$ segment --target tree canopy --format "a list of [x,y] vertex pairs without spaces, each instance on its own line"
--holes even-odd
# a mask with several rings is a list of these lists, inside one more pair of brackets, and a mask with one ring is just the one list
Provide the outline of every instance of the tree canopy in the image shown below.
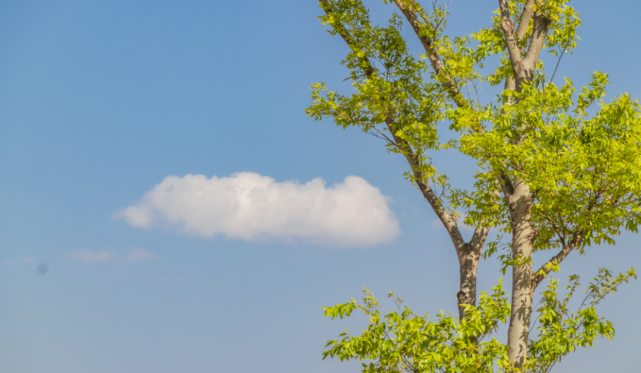
[[[573,251],[583,253],[589,245],[611,243],[624,230],[636,232],[641,222],[641,106],[627,93],[604,103],[608,74],[595,71],[588,86],[578,90],[569,78],[555,84],[556,70],[563,57],[577,48],[577,29],[581,24],[578,12],[564,0],[498,0],[498,8],[487,20],[488,27],[466,36],[447,35],[447,3],[432,2],[427,9],[414,0],[381,0],[395,7],[386,25],[374,25],[362,0],[319,0],[325,14],[319,18],[330,34],[342,37],[349,49],[343,64],[347,67],[354,92],[340,94],[319,83],[312,85],[312,104],[305,111],[316,119],[329,118],[343,128],[355,126],[384,140],[390,152],[405,156],[409,167],[405,175],[419,189],[449,233],[460,264],[459,323],[444,315],[434,324],[405,310],[388,318],[387,328],[407,328],[420,334],[428,329],[451,342],[452,351],[437,353],[450,363],[458,357],[472,359],[467,347],[453,343],[452,334],[475,346],[475,364],[486,365],[483,355],[505,368],[532,370],[549,351],[549,341],[576,338],[573,345],[586,345],[597,335],[612,337],[611,324],[599,322],[591,306],[562,322],[549,315],[568,312],[557,298],[555,280],[543,294],[547,307],[541,310],[542,342],[529,342],[533,295],[539,283]],[[480,258],[497,254],[505,269],[512,269],[511,301],[507,302],[501,286],[492,296],[482,294],[477,308],[476,274]],[[477,166],[471,191],[450,183],[447,171],[435,168],[431,156],[440,150],[455,150],[471,158]],[[509,317],[508,341],[504,352],[498,345],[478,343],[483,335]],[[579,320],[592,320],[583,337],[559,337],[552,329]],[[408,23],[425,50],[417,55],[411,53],[400,29]],[[504,87],[490,102],[481,101],[479,91],[484,85]],[[458,220],[464,214],[464,223],[476,227],[472,239],[466,242],[459,233]],[[535,268],[531,255],[538,251],[554,251],[551,259]],[[539,56],[543,50],[558,58],[552,68],[546,69]],[[380,320],[369,294],[362,309],[375,320]],[[431,351],[431,342],[445,349],[438,338],[432,341],[412,339],[411,343]],[[334,344],[329,355],[350,356],[346,345]],[[604,281],[627,281],[633,271],[611,280],[610,272],[603,270]],[[406,365],[417,371],[433,371],[418,363]],[[397,370],[382,363],[371,372]],[[374,326],[364,336],[383,333]],[[498,235],[488,240],[491,227]],[[504,236],[510,237],[509,243],[501,244]],[[505,352],[504,361],[495,358]],[[383,359],[376,354],[367,358]],[[328,313],[336,317],[336,308]]]

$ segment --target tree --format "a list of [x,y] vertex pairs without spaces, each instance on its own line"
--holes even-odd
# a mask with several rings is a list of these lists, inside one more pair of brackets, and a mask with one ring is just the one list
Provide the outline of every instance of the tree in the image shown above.
[[[595,71],[590,84],[577,95],[573,84],[567,77],[560,87],[552,81],[562,57],[577,46],[576,28],[581,24],[578,12],[562,0],[501,0],[487,27],[469,36],[453,37],[445,35],[447,6],[434,0],[430,9],[422,8],[416,0],[382,0],[396,8],[386,26],[373,25],[368,10],[361,0],[319,0],[325,15],[319,18],[330,34],[340,36],[350,49],[344,61],[355,92],[344,96],[318,83],[312,86],[313,103],[305,112],[316,119],[330,118],[343,128],[355,126],[384,140],[389,151],[404,156],[410,168],[405,177],[416,185],[447,230],[459,260],[460,290],[457,294],[459,323],[474,323],[490,331],[503,313],[478,316],[476,279],[479,260],[506,251],[498,257],[506,270],[512,268],[512,281],[506,361],[511,369],[534,369],[527,359],[542,347],[529,341],[533,297],[542,280],[575,250],[582,254],[587,247],[603,243],[612,244],[623,229],[636,232],[641,221],[641,106],[626,93],[604,104],[607,74]],[[434,167],[429,154],[446,149],[455,150],[472,158],[478,166],[473,190],[469,191],[450,185],[447,175]],[[400,32],[403,23],[409,24],[424,48],[424,54],[413,56]],[[496,86],[502,83],[503,89],[491,103],[481,103],[477,90],[484,85]],[[551,75],[547,74],[539,56],[544,49],[559,58]],[[457,226],[462,211],[466,212],[464,223],[476,227],[471,240],[465,242]],[[555,255],[536,269],[531,257],[536,251],[553,250]],[[503,311],[501,290],[491,298],[483,298],[479,307],[492,305]],[[328,309],[329,315],[340,316],[357,304]],[[478,350],[480,334],[464,333]],[[370,295],[362,309],[374,315]],[[500,232],[496,239],[487,241],[491,227]],[[497,61],[495,69],[488,73],[484,65]],[[508,244],[501,245],[501,236],[512,237]],[[450,131],[449,141],[443,141],[443,131]],[[459,346],[459,350],[469,357],[471,352]],[[634,276],[633,271],[615,278]]]

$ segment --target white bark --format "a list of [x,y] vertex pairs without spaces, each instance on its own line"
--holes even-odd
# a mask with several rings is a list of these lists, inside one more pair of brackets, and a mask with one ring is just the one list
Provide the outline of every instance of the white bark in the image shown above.
[[515,367],[520,367],[526,363],[531,310],[532,306],[532,269],[531,261],[535,231],[530,223],[531,215],[531,197],[528,185],[520,180],[516,180],[514,184],[514,190],[508,199],[513,235],[512,244],[513,258],[515,262],[512,267],[512,281],[511,312],[508,333],[508,356]]

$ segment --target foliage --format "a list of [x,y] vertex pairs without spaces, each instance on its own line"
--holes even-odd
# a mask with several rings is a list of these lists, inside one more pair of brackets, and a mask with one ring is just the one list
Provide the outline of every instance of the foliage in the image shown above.
[[[316,120],[330,118],[341,128],[356,127],[385,141],[388,151],[405,156],[411,169],[404,176],[419,188],[449,232],[461,266],[460,321],[441,312],[434,321],[429,315],[417,316],[396,298],[398,311],[381,316],[377,301],[367,289],[362,304],[351,302],[326,309],[326,316],[343,318],[358,309],[371,318],[368,328],[359,336],[341,335],[342,339],[330,342],[323,356],[365,360],[363,372],[491,372],[496,371],[548,372],[558,361],[578,347],[592,346],[597,337],[613,337],[613,324],[598,317],[595,305],[635,274],[632,270],[615,278],[604,268],[590,285],[578,311],[569,313],[568,302],[579,286],[579,276],[571,276],[566,297],[557,299],[558,281],[551,278],[537,312],[538,338],[529,341],[531,303],[537,285],[573,250],[583,253],[590,245],[611,244],[624,229],[636,233],[641,222],[641,106],[626,93],[605,102],[608,74],[597,71],[580,91],[568,77],[556,84],[553,80],[562,57],[575,49],[578,41],[579,14],[567,0],[499,0],[499,7],[488,20],[488,26],[467,36],[447,36],[447,4],[433,0],[431,9],[422,8],[416,0],[381,0],[403,13],[393,13],[386,26],[374,25],[363,0],[319,0],[325,14],[319,18],[330,34],[340,36],[350,48],[343,63],[348,69],[353,92],[341,95],[320,82],[312,85],[312,103],[305,112]],[[503,275],[511,267],[519,281],[512,281],[512,296],[520,302],[510,306],[500,283],[490,295],[483,293],[475,307],[477,258],[487,258],[499,252]],[[471,190],[451,185],[447,174],[433,164],[431,156],[439,151],[460,152],[477,165]],[[408,24],[419,38],[426,53],[413,55],[403,36],[403,26]],[[495,339],[483,340],[510,316],[509,348]],[[532,254],[544,250],[555,250],[559,253],[537,271],[532,270]],[[465,243],[454,222],[463,215],[465,225],[476,226],[473,238]],[[549,74],[538,55],[545,49],[557,62]],[[505,88],[489,100],[480,91],[503,83]],[[490,226],[498,233],[494,241],[485,242]],[[512,236],[512,243],[501,242],[504,235]]]
[[[505,90],[490,103],[482,104],[477,94],[483,83],[498,84],[512,73],[497,11],[489,27],[466,37],[451,38],[443,34],[448,12],[444,6],[435,6],[431,12],[419,7],[421,35],[429,36],[434,51],[442,60],[443,70],[437,75],[426,61],[427,55],[412,56],[401,34],[402,20],[398,14],[392,15],[387,26],[372,25],[368,9],[358,0],[331,0],[332,12],[320,18],[330,33],[348,35],[350,50],[343,62],[349,69],[354,92],[346,96],[330,90],[322,83],[312,85],[312,105],[306,109],[307,114],[317,119],[328,117],[344,128],[351,126],[387,139],[389,151],[402,154],[414,153],[419,161],[406,176],[414,182],[417,175],[444,191],[440,202],[456,215],[465,210],[465,224],[494,226],[509,234],[512,230],[506,201],[497,196],[500,178],[520,179],[528,183],[532,192],[532,225],[538,234],[534,246],[535,251],[562,247],[574,241],[579,251],[593,244],[614,243],[614,237],[624,230],[636,231],[641,219],[641,106],[626,93],[607,103],[603,102],[608,74],[595,72],[589,85],[577,95],[575,85],[567,78],[561,87],[550,81],[540,61],[533,79],[522,86],[520,92]],[[548,15],[550,24],[545,46],[560,56],[575,49],[577,38],[576,29],[580,24],[577,11],[564,0],[546,1],[540,10]],[[446,173],[438,172],[428,153],[446,149],[455,150],[471,157],[478,164],[473,191],[451,187]],[[500,66],[488,75],[482,66],[491,55],[500,55]],[[523,8],[523,2],[513,0],[509,3],[516,20]],[[525,36],[519,43],[525,52],[532,29],[531,23]],[[403,147],[385,134],[387,124],[392,134],[403,141]],[[444,83],[444,79],[453,82],[456,95]],[[487,255],[496,253],[497,242],[493,242]],[[443,130],[452,132],[445,137],[454,140],[443,141]],[[591,107],[597,102],[599,107],[593,115]]]
[[[325,315],[334,319],[348,317],[356,310],[362,311],[369,319],[369,325],[360,336],[350,336],[346,332],[339,335],[342,339],[328,341],[322,358],[335,357],[344,360],[357,359],[363,361],[361,370],[365,373],[386,372],[449,372],[508,372],[511,365],[507,355],[507,346],[491,336],[507,319],[510,313],[510,305],[500,279],[499,284],[493,288],[491,294],[481,293],[479,306],[466,306],[466,319],[458,320],[442,311],[434,319],[427,314],[420,316],[413,313],[407,306],[401,307],[403,301],[393,293],[387,295],[395,301],[399,312],[390,312],[382,317],[379,303],[370,290],[365,288],[362,303],[358,303],[353,299],[347,303],[325,308]],[[579,275],[570,275],[566,294],[561,300],[557,297],[559,281],[552,278],[542,295],[537,320],[538,337],[529,344],[527,365],[521,368],[521,372],[548,372],[560,360],[578,347],[592,346],[598,337],[613,338],[614,328],[611,322],[599,317],[595,307],[605,296],[616,291],[620,285],[636,275],[633,269],[614,277],[610,271],[602,268],[585,291],[586,295],[577,311],[571,313],[568,307],[570,300],[580,286]]]

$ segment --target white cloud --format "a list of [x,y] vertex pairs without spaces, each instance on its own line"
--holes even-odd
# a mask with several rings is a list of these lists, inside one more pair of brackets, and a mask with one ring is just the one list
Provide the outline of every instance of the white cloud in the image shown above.
[[151,259],[155,258],[155,255],[151,252],[145,249],[136,249],[128,254],[125,258],[125,262],[132,264],[142,260]]
[[218,235],[251,241],[264,239],[299,240],[310,243],[343,246],[366,246],[389,240],[397,236],[400,232],[398,221],[388,206],[388,198],[382,195],[379,189],[358,176],[349,176],[341,183],[328,187],[323,179],[318,178],[303,184],[293,181],[277,182],[272,178],[249,172],[240,172],[227,177],[213,177],[209,179],[203,175],[169,176],[143,196],[139,204],[130,206],[115,214],[114,218],[123,219],[133,226],[141,228],[157,228],[175,230],[184,234],[211,237]]
[[90,263],[105,263],[110,261],[113,257],[110,252],[106,251],[93,252],[87,249],[75,251],[69,254],[69,258],[80,261]]

